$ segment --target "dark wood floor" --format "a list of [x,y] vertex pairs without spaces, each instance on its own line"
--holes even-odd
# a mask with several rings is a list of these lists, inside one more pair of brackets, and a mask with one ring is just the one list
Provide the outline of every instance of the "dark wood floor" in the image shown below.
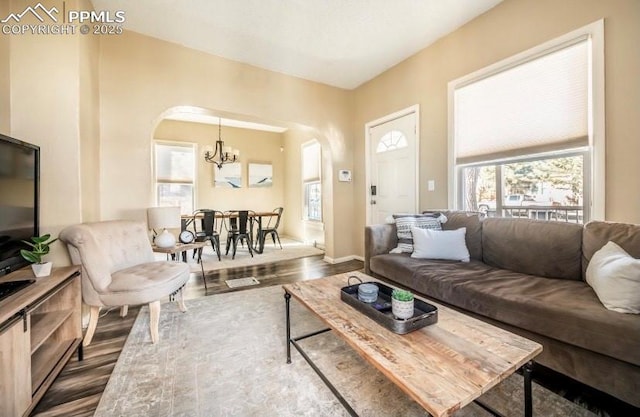
[[[65,367],[33,412],[32,416],[44,417],[61,416],[92,416],[96,408],[120,353],[139,311],[139,307],[131,307],[126,318],[120,318],[118,309],[107,312],[99,319],[97,329],[91,344],[84,349],[84,361],[79,361],[75,355]],[[362,269],[364,264],[357,260],[336,264],[330,264],[322,260],[323,255],[310,257],[251,267],[244,267],[211,272],[207,273],[207,291],[205,292],[201,274],[193,274],[186,287],[185,298],[189,299],[226,292],[239,291],[259,287],[284,284]],[[233,289],[227,287],[224,280],[247,277],[252,275],[260,280],[260,284],[248,287]]]
[[[130,309],[127,318],[121,318],[117,309],[104,314],[99,320],[97,329],[91,345],[85,348],[83,361],[78,361],[76,355],[72,358],[33,412],[31,416],[92,416],[95,410],[139,310],[139,306]],[[193,274],[186,288],[185,297],[189,299],[226,292],[239,291],[259,287],[284,284],[362,269],[364,264],[358,260],[332,265],[323,261],[321,255],[271,264],[237,268],[207,273],[207,284],[209,289],[205,292],[201,274]],[[599,416],[640,416],[640,410],[630,406],[551,371],[536,365],[534,376],[534,380],[549,389],[591,410]],[[224,281],[229,279],[249,277],[254,276],[262,282],[256,286],[233,289],[228,288]]]

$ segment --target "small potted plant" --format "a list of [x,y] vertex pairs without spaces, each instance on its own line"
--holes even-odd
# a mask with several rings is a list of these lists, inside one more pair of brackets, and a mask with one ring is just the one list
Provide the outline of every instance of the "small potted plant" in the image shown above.
[[394,289],[392,292],[392,313],[396,318],[401,319],[407,319],[413,317],[414,313],[414,295],[410,291],[399,289]]
[[26,260],[32,263],[31,267],[36,277],[45,277],[50,275],[52,264],[52,262],[43,262],[42,257],[49,253],[51,244],[57,240],[57,238],[50,240],[50,234],[46,234],[39,237],[31,237],[31,242],[22,240],[23,242],[31,247],[31,250],[22,249],[20,252],[21,256]]

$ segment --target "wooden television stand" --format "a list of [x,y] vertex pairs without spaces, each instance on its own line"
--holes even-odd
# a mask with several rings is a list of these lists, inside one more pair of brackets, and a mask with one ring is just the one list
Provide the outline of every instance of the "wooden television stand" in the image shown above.
[[[82,361],[81,293],[80,270],[78,266],[54,268],[49,277],[37,278],[36,282],[1,300],[0,305],[0,396],[0,416],[28,416],[77,349]],[[27,267],[14,272],[0,278],[0,282],[34,279],[31,268]]]

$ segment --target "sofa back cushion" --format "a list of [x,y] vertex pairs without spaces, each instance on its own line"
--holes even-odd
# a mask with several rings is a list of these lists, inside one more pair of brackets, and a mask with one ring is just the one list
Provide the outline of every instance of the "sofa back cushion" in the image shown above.
[[460,211],[449,211],[442,213],[447,217],[447,221],[442,224],[442,230],[455,230],[464,227],[466,228],[466,233],[465,240],[468,251],[469,249],[470,258],[481,261],[483,260],[482,249],[482,224],[479,213]]
[[550,278],[556,278],[576,280],[582,280],[582,225],[569,223],[507,218],[489,218],[482,221],[482,241],[483,261],[489,265],[521,273]]
[[593,221],[585,225],[583,230],[582,267],[583,278],[586,272],[587,267],[593,255],[597,251],[610,241],[614,242],[618,245],[634,258],[640,259],[640,225],[599,221]]

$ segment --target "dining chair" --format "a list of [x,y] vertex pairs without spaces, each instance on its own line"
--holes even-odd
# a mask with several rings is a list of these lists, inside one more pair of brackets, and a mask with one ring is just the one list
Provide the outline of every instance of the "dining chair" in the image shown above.
[[281,219],[283,211],[283,207],[278,207],[272,211],[278,215],[270,217],[266,226],[258,230],[258,241],[263,243],[264,247],[264,241],[268,235],[271,235],[275,247],[276,237],[281,250],[282,248],[281,242],[279,236],[278,229]]
[[[196,241],[209,241],[220,262],[221,261],[220,242],[220,230],[222,226],[222,219],[224,215],[222,212],[209,209],[199,209],[193,212],[193,224]],[[203,248],[198,248],[200,249],[194,250],[193,257],[198,253],[198,261],[201,262],[202,252]]]
[[248,210],[241,210],[237,211],[229,211],[224,213],[224,218],[227,232],[226,249],[227,256],[232,245],[233,249],[232,254],[232,258],[234,260],[238,243],[239,241],[241,245],[246,242],[249,253],[253,258],[253,252],[252,248],[253,244],[253,232],[252,221],[255,216],[255,212]]

